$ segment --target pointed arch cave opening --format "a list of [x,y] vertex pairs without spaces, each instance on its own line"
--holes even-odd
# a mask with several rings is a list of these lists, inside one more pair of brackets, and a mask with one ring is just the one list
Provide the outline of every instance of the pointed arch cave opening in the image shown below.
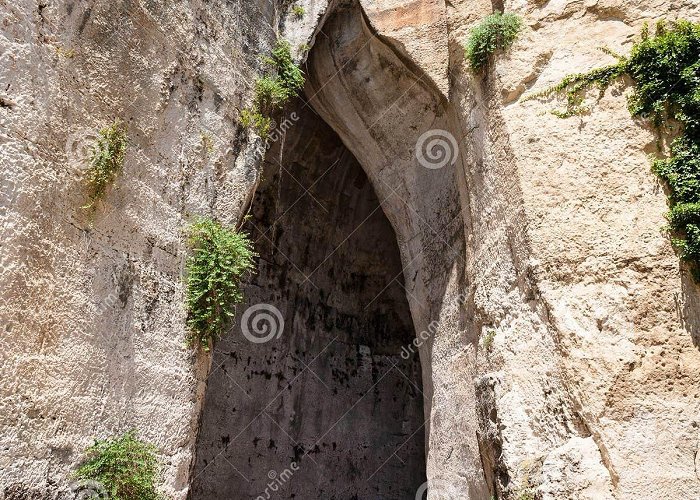
[[[204,400],[189,497],[194,500],[221,498],[371,499],[412,499],[426,476],[424,409],[419,355],[402,356],[403,349],[416,337],[403,284],[401,261],[395,234],[364,171],[333,130],[307,106],[296,104],[298,119],[266,154],[263,173],[245,229],[251,234],[259,254],[258,272],[245,287],[245,299],[230,333],[216,345]],[[262,303],[278,309],[285,323],[280,335],[265,342],[251,342],[242,332],[243,311]],[[245,323],[251,332],[256,313]]]

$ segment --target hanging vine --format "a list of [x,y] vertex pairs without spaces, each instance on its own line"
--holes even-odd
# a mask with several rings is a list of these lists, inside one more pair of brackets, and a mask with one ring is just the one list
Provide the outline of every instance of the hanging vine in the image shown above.
[[588,112],[591,106],[586,101],[587,92],[597,88],[599,99],[611,85],[626,76],[633,84],[633,91],[628,99],[628,107],[632,115],[646,119],[661,133],[673,133],[680,125],[680,131],[671,144],[667,157],[654,160],[652,170],[668,185],[670,210],[667,215],[673,244],[678,250],[682,259],[688,263],[696,281],[700,281],[700,57],[700,24],[682,20],[670,24],[658,22],[654,35],[649,34],[648,26],[644,27],[639,41],[634,44],[629,56],[621,56],[608,50],[604,51],[618,59],[616,63],[584,73],[569,75],[558,84],[526,98],[531,99],[563,94],[566,99],[566,109],[552,111],[556,115],[563,118]]

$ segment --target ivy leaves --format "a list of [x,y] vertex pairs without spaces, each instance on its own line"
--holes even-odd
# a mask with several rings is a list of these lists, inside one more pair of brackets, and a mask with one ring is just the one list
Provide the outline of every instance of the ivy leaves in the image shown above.
[[558,84],[524,100],[564,93],[568,105],[564,111],[553,111],[555,115],[563,118],[588,111],[589,107],[584,104],[585,93],[594,88],[600,89],[600,97],[610,85],[624,76],[628,76],[634,84],[633,91],[627,100],[630,114],[646,119],[661,132],[674,133],[677,124],[682,129],[671,145],[668,157],[655,160],[651,169],[670,187],[669,203],[671,210],[667,215],[674,245],[680,252],[682,259],[689,262],[696,280],[700,281],[700,163],[700,47],[700,24],[682,20],[669,25],[659,21],[654,35],[650,36],[648,26],[643,29],[641,39],[635,43],[629,56],[625,57],[606,52],[618,58],[618,63],[584,73],[569,75]]

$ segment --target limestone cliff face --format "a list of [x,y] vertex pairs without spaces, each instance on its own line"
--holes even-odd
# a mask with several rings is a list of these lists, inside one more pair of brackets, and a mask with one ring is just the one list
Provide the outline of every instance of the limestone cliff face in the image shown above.
[[[608,92],[589,115],[561,120],[546,112],[556,104],[519,100],[571,74],[610,62],[599,46],[625,53],[645,22],[667,17],[700,20],[700,5],[690,0],[485,1],[381,0],[304,1],[305,16],[299,20],[276,2],[0,1],[0,175],[2,366],[0,385],[0,493],[9,499],[56,497],[90,441],[134,428],[160,449],[164,465],[162,492],[175,497],[254,496],[270,473],[301,457],[320,462],[351,489],[322,490],[339,498],[406,497],[414,487],[393,489],[392,474],[379,475],[369,490],[360,448],[374,444],[380,456],[403,440],[349,437],[347,449],[302,447],[344,418],[333,405],[353,405],[351,387],[373,395],[364,411],[384,424],[364,429],[361,415],[339,435],[389,436],[394,425],[424,433],[429,499],[484,498],[693,498],[700,495],[696,463],[700,401],[700,294],[662,232],[666,194],[648,167],[657,140],[651,130],[628,116],[623,89]],[[206,214],[236,224],[252,204],[254,231],[275,236],[263,242],[263,271],[248,286],[250,300],[283,304],[291,334],[265,352],[241,343],[240,324],[211,356],[185,348],[182,272],[186,249],[181,231],[192,214]],[[284,110],[306,116],[263,157],[254,150],[261,140],[239,126],[239,111],[249,102],[260,61],[278,36],[309,46],[304,95]],[[85,201],[81,152],[97,130],[117,117],[127,122],[130,140],[125,170],[92,217],[79,208]],[[476,75],[464,64],[462,47],[472,26],[496,8],[521,14],[526,26],[515,45]],[[414,363],[386,389],[376,389],[377,369],[398,365],[407,327],[418,337],[422,380],[413,380]],[[290,227],[278,224],[277,209],[311,193],[329,213],[299,210]],[[443,165],[415,154],[437,131],[455,138]],[[309,464],[285,489],[313,499],[324,473]],[[323,337],[340,337],[320,371],[323,388],[306,369],[306,352],[325,353]],[[250,398],[269,399],[286,390],[264,427],[233,421],[261,416]],[[320,165],[336,154],[343,172],[365,171],[315,184],[325,174]],[[294,274],[324,263],[334,254],[317,285],[299,284]],[[380,208],[387,217],[365,234],[352,228]],[[226,428],[236,428],[246,445],[222,439]],[[385,281],[388,291],[378,305],[368,295]],[[389,240],[384,259],[373,259],[371,249]],[[295,380],[302,371],[302,387],[287,390],[280,380]],[[421,394],[423,419],[406,399]],[[357,330],[383,332],[382,342],[357,334]],[[337,382],[341,392],[313,404]],[[208,464],[222,457],[237,471]],[[376,323],[374,314],[402,319]],[[351,246],[340,252],[346,228]],[[270,361],[278,368],[273,388]]]
[[[185,347],[182,273],[185,252],[182,230],[191,214],[212,215],[226,222],[238,222],[258,180],[256,166],[245,161],[252,144],[237,122],[238,114],[249,94],[259,65],[257,53],[266,51],[275,40],[279,19],[274,4],[264,1],[226,2],[216,8],[195,2],[26,1],[0,3],[0,85],[3,105],[0,109],[0,146],[2,190],[2,253],[0,258],[2,370],[0,381],[0,489],[7,495],[55,495],[93,438],[105,438],[132,428],[160,448],[164,461],[164,492],[181,499],[187,492],[195,437],[209,360]],[[86,203],[84,180],[85,151],[99,130],[117,118],[128,124],[129,144],[124,172],[92,216],[79,208]]]

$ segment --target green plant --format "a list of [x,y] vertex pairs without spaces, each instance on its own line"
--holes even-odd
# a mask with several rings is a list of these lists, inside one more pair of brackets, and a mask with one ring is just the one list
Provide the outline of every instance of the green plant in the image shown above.
[[241,123],[246,127],[252,127],[261,137],[266,138],[271,122],[270,114],[279,109],[303,87],[305,79],[303,73],[293,60],[289,43],[279,39],[270,56],[263,56],[262,61],[268,70],[267,74],[257,79],[255,83],[255,94],[252,107],[244,110],[241,114]]
[[108,186],[122,170],[128,141],[126,128],[122,121],[117,120],[112,124],[100,130],[95,144],[91,149],[86,181],[88,186],[89,203],[83,208],[90,208],[104,195]]
[[587,112],[590,108],[585,102],[586,92],[597,87],[599,99],[613,82],[627,76],[633,84],[633,90],[628,99],[628,107],[632,116],[647,119],[660,132],[673,132],[678,124],[681,129],[671,144],[668,157],[654,160],[652,169],[668,186],[670,211],[667,215],[674,245],[680,252],[682,259],[688,262],[696,280],[700,280],[700,222],[698,206],[700,202],[700,58],[700,24],[682,20],[669,25],[659,21],[654,36],[650,36],[648,26],[644,27],[640,40],[633,45],[629,57],[620,56],[607,49],[603,51],[617,58],[616,63],[584,73],[566,76],[559,84],[526,98],[545,97],[559,93],[566,94],[566,110],[553,112],[558,116],[566,117]]
[[487,328],[487,329],[483,337],[482,344],[484,348],[488,352],[490,352],[492,348],[494,339],[497,331],[493,328]]
[[561,118],[566,118],[571,116],[583,114],[589,110],[589,107],[584,103],[585,93],[592,88],[597,88],[601,98],[610,85],[624,74],[625,70],[624,66],[618,64],[614,64],[596,69],[586,73],[574,74],[566,76],[559,84],[527,97],[525,100],[540,97],[547,97],[550,95],[558,93],[564,93],[567,101],[567,106],[565,110],[555,110],[551,112]]
[[267,76],[256,79],[255,86],[255,104],[258,109],[269,111],[281,108],[289,97],[289,92],[280,79]]
[[499,12],[495,12],[482,20],[476,27],[471,30],[470,36],[465,48],[466,52],[466,56],[473,70],[478,71],[482,69],[486,64],[490,55],[499,50],[505,50],[509,48],[515,40],[522,27],[522,20],[518,15],[510,13],[504,14]]
[[158,500],[163,498],[157,491],[155,485],[160,466],[156,457],[156,448],[137,439],[135,431],[130,431],[119,437],[102,441],[98,440],[86,450],[87,457],[75,472],[75,476],[80,479],[100,482],[107,489],[110,499],[119,500]]
[[204,152],[208,157],[213,153],[215,148],[214,145],[214,140],[212,136],[209,132],[203,131],[199,133],[200,135],[201,144]]
[[262,61],[269,67],[272,72],[271,78],[275,80],[284,93],[286,100],[295,96],[304,85],[305,79],[302,71],[294,62],[291,52],[290,44],[284,40],[278,40],[277,43],[270,56],[263,56]]
[[204,350],[208,350],[210,343],[221,336],[230,318],[234,316],[234,305],[243,300],[240,282],[243,275],[254,269],[254,253],[250,239],[246,233],[238,232],[208,218],[200,218],[189,227],[188,242],[192,252],[187,261],[187,288],[186,295],[187,311],[188,341],[190,345],[199,344]]
[[303,18],[304,14],[305,14],[305,10],[302,6],[296,5],[295,4],[292,8],[292,12],[295,18],[299,19]]
[[242,109],[240,116],[240,121],[243,126],[247,128],[252,128],[261,138],[266,138],[269,132],[272,120],[269,118],[264,116],[255,108],[251,109]]

